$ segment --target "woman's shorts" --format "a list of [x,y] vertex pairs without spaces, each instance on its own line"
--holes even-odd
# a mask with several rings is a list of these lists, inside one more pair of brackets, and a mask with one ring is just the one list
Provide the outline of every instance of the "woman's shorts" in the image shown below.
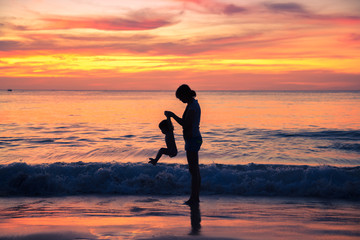
[[196,137],[188,139],[185,139],[185,150],[188,151],[192,151],[196,152],[199,151],[202,144],[202,137],[200,136],[201,137]]

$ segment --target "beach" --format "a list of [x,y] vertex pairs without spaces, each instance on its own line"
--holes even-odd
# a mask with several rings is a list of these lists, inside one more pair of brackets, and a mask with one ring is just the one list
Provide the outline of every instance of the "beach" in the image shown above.
[[70,197],[30,198],[0,198],[1,208],[0,239],[51,239],[55,240],[70,239],[360,239],[360,206],[359,202],[336,200],[289,198],[268,198],[260,197],[208,196],[202,198],[198,211],[182,204],[186,196],[86,196],[76,197]]

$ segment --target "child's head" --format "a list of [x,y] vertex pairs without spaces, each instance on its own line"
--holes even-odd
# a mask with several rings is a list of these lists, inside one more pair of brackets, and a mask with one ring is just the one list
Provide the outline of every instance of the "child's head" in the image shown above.
[[164,133],[165,135],[166,132],[173,131],[173,127],[170,121],[166,120],[164,120],[160,122],[159,125],[160,130],[161,128],[162,133]]

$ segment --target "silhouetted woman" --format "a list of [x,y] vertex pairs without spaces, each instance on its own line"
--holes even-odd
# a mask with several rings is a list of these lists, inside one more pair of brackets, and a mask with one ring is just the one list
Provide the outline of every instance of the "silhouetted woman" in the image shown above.
[[201,181],[200,173],[199,168],[199,158],[198,153],[202,144],[202,137],[199,130],[201,111],[200,106],[197,100],[195,99],[196,95],[195,91],[191,90],[189,86],[184,84],[179,87],[176,92],[176,97],[183,102],[187,104],[186,108],[183,114],[182,118],[178,117],[175,113],[169,111],[165,111],[165,115],[168,117],[171,117],[182,126],[183,130],[183,135],[185,142],[185,147],[187,159],[192,180],[191,181],[191,195],[189,200],[184,203],[190,205],[199,203],[199,196]]

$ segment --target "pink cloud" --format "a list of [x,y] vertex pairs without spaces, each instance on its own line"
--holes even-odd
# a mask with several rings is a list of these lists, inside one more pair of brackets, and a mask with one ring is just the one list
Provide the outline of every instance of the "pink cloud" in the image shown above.
[[175,24],[175,21],[172,19],[168,19],[159,17],[140,19],[131,19],[116,17],[99,17],[95,18],[83,17],[47,17],[42,19],[45,23],[45,29],[65,29],[84,28],[88,28],[102,30],[113,30],[117,31],[122,30],[145,30],[154,29]]
[[307,12],[303,6],[297,3],[265,3],[265,6],[270,10],[276,12],[283,12],[300,13],[307,13]]
[[351,16],[333,15],[314,15],[309,17],[310,19],[319,21],[323,21],[334,24],[347,25],[356,25],[360,24],[360,16]]
[[354,34],[350,34],[349,39],[350,40],[356,42],[360,42],[360,34],[358,34],[352,33]]
[[292,2],[284,3],[271,3],[267,2],[263,4],[267,10],[272,13],[277,14],[282,14],[291,15],[291,17],[301,18],[307,20],[311,23],[319,23],[323,22],[329,24],[340,24],[345,25],[360,24],[360,16],[352,15],[330,14],[319,14],[315,12],[308,10],[304,5],[297,3]]
[[240,13],[246,12],[247,10],[246,8],[242,7],[232,4],[227,4],[229,5],[225,5],[223,9],[223,13],[227,15],[230,15]]
[[155,29],[176,24],[179,22],[178,18],[182,13],[181,11],[168,13],[170,12],[162,13],[149,9],[142,9],[135,11],[131,11],[121,16],[68,16],[50,15],[38,14],[36,21],[30,21],[29,24],[24,25],[14,24],[10,22],[6,22],[0,25],[0,28],[6,28],[18,31],[37,30],[47,30],[70,29],[82,28],[87,29],[108,30],[112,31],[135,30],[146,30]]
[[216,14],[220,14],[231,15],[241,13],[243,13],[247,11],[247,9],[241,6],[239,6],[235,4],[224,3],[219,1],[213,0],[175,0],[178,1],[182,2],[185,4],[185,8],[198,12]]

